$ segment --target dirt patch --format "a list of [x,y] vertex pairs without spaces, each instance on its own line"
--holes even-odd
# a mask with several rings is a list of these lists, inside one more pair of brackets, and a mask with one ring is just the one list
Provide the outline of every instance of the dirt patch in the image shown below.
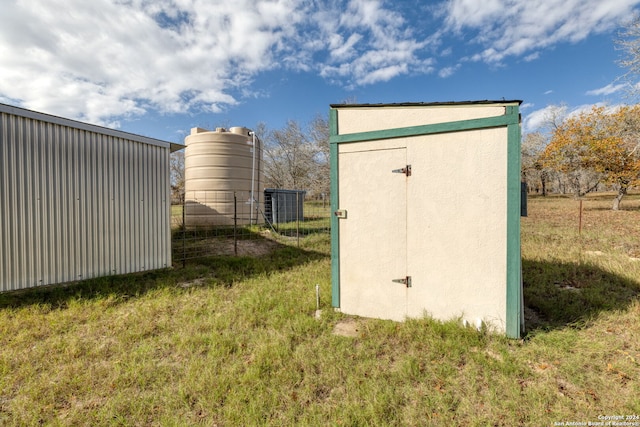
[[336,324],[333,330],[333,334],[336,335],[348,337],[358,337],[360,333],[359,330],[359,326],[355,319],[348,318],[341,321]]
[[206,279],[204,278],[200,278],[187,282],[183,282],[178,285],[179,286],[183,288],[188,288],[197,286],[201,286],[206,284]]
[[[266,255],[275,250],[278,245],[275,241],[266,239],[259,239],[255,240],[241,240],[237,242],[237,256],[259,256]],[[235,250],[233,241],[230,238],[226,248],[230,255],[235,254]]]
[[[202,238],[188,241],[184,250],[186,258],[213,256],[244,256],[257,257],[269,254],[275,250],[279,244],[275,241],[267,238],[241,239],[234,241],[233,237],[213,237],[209,238]],[[177,252],[177,258],[180,258],[181,242],[177,242],[175,245]]]

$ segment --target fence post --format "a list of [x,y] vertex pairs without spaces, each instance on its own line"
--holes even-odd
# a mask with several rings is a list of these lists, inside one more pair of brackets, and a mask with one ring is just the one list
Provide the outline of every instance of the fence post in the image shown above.
[[235,190],[233,194],[234,202],[234,234],[233,232],[234,240],[234,253],[237,257],[237,205],[237,198]]
[[300,246],[299,231],[299,191],[296,191],[296,228],[297,240],[297,244],[298,248]]
[[186,197],[183,198],[182,207],[182,265],[184,269],[186,266],[186,224],[185,219],[186,213],[185,215],[186,205]]
[[582,226],[582,222],[583,206],[583,202],[582,198],[580,198],[579,203],[579,234],[581,234]]

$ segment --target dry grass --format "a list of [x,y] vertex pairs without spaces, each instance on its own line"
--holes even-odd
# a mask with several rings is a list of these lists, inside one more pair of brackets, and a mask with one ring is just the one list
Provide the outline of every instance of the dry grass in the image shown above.
[[624,200],[623,210],[611,211],[611,195],[597,194],[583,199],[582,228],[580,233],[580,215],[579,202],[571,198],[559,196],[537,197],[530,200],[529,217],[522,220],[522,237],[525,297],[532,328],[541,327],[563,326],[572,322],[583,321],[603,310],[624,310],[638,294],[638,281],[640,274],[640,195],[634,194]]
[[[282,241],[258,257],[210,257],[174,270],[102,279],[67,287],[0,295],[0,425],[109,426],[365,425],[376,426],[542,426],[562,422],[597,422],[599,416],[640,414],[640,302],[640,266],[633,260],[639,249],[640,196],[625,201],[627,211],[608,211],[609,200],[591,196],[584,203],[584,231],[577,233],[577,201],[556,196],[529,200],[529,218],[522,220],[525,293],[528,316],[535,317],[524,340],[514,340],[460,326],[456,321],[442,323],[423,318],[402,323],[349,317],[331,311],[329,243],[326,234],[304,237],[299,248]],[[315,284],[321,285],[322,318],[315,318]],[[336,325],[348,321],[350,333],[335,334]]]

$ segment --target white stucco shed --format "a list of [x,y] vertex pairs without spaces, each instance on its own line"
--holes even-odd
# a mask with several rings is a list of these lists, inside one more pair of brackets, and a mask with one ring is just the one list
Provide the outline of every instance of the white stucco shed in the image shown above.
[[332,304],[345,313],[369,317],[397,320],[427,315],[442,320],[459,318],[473,325],[485,324],[512,337],[519,337],[523,330],[520,243],[520,101],[479,101],[471,102],[359,105],[332,105],[330,110],[332,179]]

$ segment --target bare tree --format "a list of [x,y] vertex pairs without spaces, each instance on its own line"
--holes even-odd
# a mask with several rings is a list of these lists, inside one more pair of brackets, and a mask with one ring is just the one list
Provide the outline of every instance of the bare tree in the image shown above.
[[170,154],[170,177],[172,193],[171,194],[171,202],[175,204],[181,204],[184,202],[185,186],[185,173],[184,150],[180,150]]
[[283,129],[267,131],[265,127],[261,129],[265,143],[265,176],[266,186],[277,188],[306,190],[310,196],[314,197],[328,193],[330,176],[329,171],[329,132],[327,120],[318,115],[304,128],[296,120],[289,120]]
[[266,141],[266,157],[267,161],[265,167],[266,180],[273,183],[276,188],[303,189],[305,183],[305,179],[312,168],[313,158],[314,155],[308,142],[307,137],[296,121],[289,120],[283,129],[270,132]]
[[547,138],[549,138],[549,135],[556,131],[564,122],[567,117],[568,113],[568,108],[566,104],[560,104],[558,105],[550,105],[546,110],[544,116],[541,130],[546,134]]
[[567,176],[551,168],[545,160],[545,151],[553,135],[563,124],[568,114],[568,110],[567,106],[563,104],[557,105],[550,105],[544,110],[544,114],[535,130],[524,135],[521,146],[522,170],[522,179],[527,182],[529,190],[546,196],[549,191],[558,191],[564,194],[569,186],[567,183]]
[[629,94],[637,97],[639,89],[637,83],[640,76],[640,14],[636,14],[633,18],[624,24],[615,41],[616,49],[622,52],[622,58],[618,61],[618,65],[628,70],[623,74],[622,79],[627,81]]
[[522,178],[527,184],[529,190],[546,196],[551,178],[553,174],[552,170],[545,166],[542,157],[549,140],[543,133],[539,132],[525,134],[521,146],[522,166]]
[[315,148],[315,159],[314,179],[311,188],[314,193],[319,196],[323,195],[327,197],[330,191],[330,165],[329,124],[327,118],[318,114],[314,118],[309,125],[309,133],[311,141]]

